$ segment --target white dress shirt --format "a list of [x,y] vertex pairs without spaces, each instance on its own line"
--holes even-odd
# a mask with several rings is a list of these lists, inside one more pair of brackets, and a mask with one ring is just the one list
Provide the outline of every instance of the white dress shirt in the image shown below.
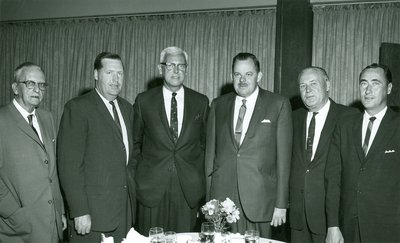
[[[373,121],[373,125],[371,131],[370,137],[368,145],[367,154],[372,144],[378,130],[381,122],[387,110],[387,105],[384,109],[375,115],[373,116],[377,118]],[[363,146],[366,133],[370,117],[373,117],[370,115],[366,112],[365,111],[363,116],[362,131],[362,138],[361,143]]]
[[34,128],[35,128],[38,134],[39,138],[43,144],[43,141],[42,136],[39,124],[35,113],[36,109],[34,109],[32,113],[27,112],[15,99],[13,99],[13,103],[16,108],[20,113],[29,125],[28,115],[33,115],[32,123]]
[[233,133],[235,133],[235,129],[239,114],[240,107],[241,107],[243,103],[242,100],[245,99],[246,101],[246,110],[242,125],[242,135],[240,140],[240,144],[243,142],[244,138],[249,126],[250,122],[255,106],[259,92],[259,90],[258,86],[257,86],[255,91],[249,96],[245,98],[237,95],[235,100],[235,104],[233,120]]
[[[129,145],[127,131],[125,123],[119,107],[118,103],[116,99],[114,99],[113,102],[115,105],[120,123],[124,146],[125,146],[126,156],[126,164],[128,163],[129,159]],[[114,115],[112,105],[108,102],[111,102],[108,100],[99,93],[97,89],[96,90],[100,97],[103,101],[112,118],[114,119]]]
[[[176,94],[175,98],[177,102],[177,106],[178,130],[178,137],[179,137],[182,127],[183,122],[184,104],[184,89],[182,86],[177,92],[176,90],[177,96]],[[169,126],[170,125],[171,105],[172,94],[173,92],[169,90],[164,86],[163,87],[163,94],[165,110],[168,122]]]
[[[311,161],[313,160],[315,155],[323,128],[330,108],[330,104],[331,104],[330,100],[328,99],[327,103],[318,111],[317,110],[318,114],[315,117],[315,130],[313,142],[312,153]],[[307,117],[307,124],[306,131],[305,144],[307,145],[308,130],[313,114],[313,112],[308,112]]]

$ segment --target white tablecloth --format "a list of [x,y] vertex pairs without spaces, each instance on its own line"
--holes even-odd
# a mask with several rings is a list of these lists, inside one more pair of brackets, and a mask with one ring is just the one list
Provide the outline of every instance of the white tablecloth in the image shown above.
[[[199,233],[179,233],[177,234],[178,238],[178,243],[187,243],[185,242],[189,239],[198,240],[199,238]],[[232,234],[231,237],[231,243],[244,243],[244,237],[242,234],[241,236],[238,234]],[[285,242],[270,239],[264,238],[260,238],[260,239],[259,243],[283,243]]]
[[[141,235],[136,231],[132,228],[130,228],[132,229],[128,232],[127,237],[123,242],[124,243],[148,243],[150,242],[149,238]],[[176,243],[187,243],[187,241],[191,239],[194,240],[198,240],[199,238],[199,233],[179,233],[177,234],[178,242]],[[233,234],[229,237],[231,238],[231,243],[245,243],[243,235],[237,234]],[[260,239],[259,243],[282,243],[284,242],[269,239],[265,238],[260,238]],[[114,241],[112,237],[104,237],[104,235],[103,234],[101,243],[114,243]]]

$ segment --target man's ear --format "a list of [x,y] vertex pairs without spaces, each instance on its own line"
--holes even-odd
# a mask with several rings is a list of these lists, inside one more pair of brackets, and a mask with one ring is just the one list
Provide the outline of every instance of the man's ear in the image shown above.
[[163,74],[162,66],[163,65],[159,64],[158,65],[159,74],[162,76]]
[[96,68],[94,71],[94,78],[97,82],[98,78],[98,71]]
[[261,80],[263,75],[262,72],[259,72],[257,76],[257,82],[258,84]]
[[389,83],[387,89],[387,94],[389,95],[391,93],[392,87],[392,83]]
[[12,82],[12,88],[14,95],[18,95],[18,91],[17,86],[18,85],[15,81],[13,84]]

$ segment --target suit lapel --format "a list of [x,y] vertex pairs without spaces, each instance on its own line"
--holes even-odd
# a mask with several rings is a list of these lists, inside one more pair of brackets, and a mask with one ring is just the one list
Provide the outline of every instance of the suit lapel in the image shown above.
[[268,109],[267,104],[271,104],[267,100],[265,101],[263,100],[268,98],[262,95],[263,91],[259,88],[259,93],[256,102],[252,116],[250,120],[249,126],[245,135],[245,137],[242,144],[248,139],[246,138],[256,132],[257,127],[265,117],[265,113]]
[[17,127],[22,130],[25,134],[31,138],[42,147],[43,150],[45,150],[45,148],[38,136],[29,125],[26,120],[22,117],[21,113],[18,111],[14,105],[15,104],[10,103],[9,106],[10,109],[10,113]]
[[177,143],[178,145],[179,141],[186,140],[181,138],[186,134],[188,129],[190,128],[189,123],[190,125],[190,117],[194,117],[193,112],[193,107],[195,107],[195,105],[192,99],[189,98],[189,95],[186,88],[184,87],[183,86],[184,92],[184,108],[182,126],[181,131],[178,137]]
[[129,116],[130,114],[130,113],[122,102],[120,97],[117,97],[118,105],[120,109],[125,125],[127,133],[129,150],[131,152],[133,148],[132,128],[132,122]]
[[94,89],[92,94],[93,98],[95,101],[96,107],[98,112],[103,116],[104,120],[108,123],[110,128],[115,131],[113,133],[117,135],[122,143],[123,141],[122,134],[121,134],[110,113],[105,104],[99,95]]
[[362,140],[362,130],[363,114],[362,114],[357,118],[359,119],[355,119],[353,125],[353,136],[350,138],[354,140],[355,141],[351,144],[355,144],[355,148],[357,152],[359,159],[360,162],[364,161],[364,153],[362,147],[361,138]]
[[322,151],[325,151],[329,148],[325,148],[325,146],[329,146],[331,136],[336,124],[336,119],[335,119],[338,114],[338,110],[335,103],[331,101],[330,107],[320,136],[319,142],[317,146],[317,150],[316,151],[313,159],[311,162],[312,165],[314,161],[318,161],[318,158],[322,155]]
[[233,92],[231,96],[228,100],[228,105],[227,109],[228,115],[225,116],[225,118],[229,120],[227,122],[229,125],[229,132],[231,139],[231,140],[237,150],[239,147],[235,139],[234,132],[235,132],[235,128],[233,126],[234,122],[234,119],[237,119],[237,117],[234,117],[234,113],[235,105],[236,94],[234,93]]
[[159,94],[155,96],[155,106],[158,107],[158,112],[161,122],[163,125],[167,134],[167,135],[172,143],[174,143],[172,135],[170,131],[169,124],[166,113],[165,107],[163,94],[162,89],[163,86],[160,86],[158,92]]
[[371,145],[367,155],[364,160],[364,164],[366,162],[372,157],[378,154],[382,147],[385,147],[386,144],[389,139],[389,138],[393,131],[393,126],[390,124],[392,119],[392,114],[390,110],[388,108],[380,124],[375,137]]

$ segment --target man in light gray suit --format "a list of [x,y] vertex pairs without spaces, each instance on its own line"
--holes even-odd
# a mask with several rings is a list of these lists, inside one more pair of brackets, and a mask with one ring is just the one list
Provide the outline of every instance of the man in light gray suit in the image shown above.
[[38,65],[31,63],[23,63],[15,69],[14,80],[12,87],[15,97],[13,101],[0,109],[0,242],[13,243],[27,242],[32,243],[58,243],[62,238],[62,233],[66,226],[63,202],[59,186],[55,157],[55,126],[51,113],[37,108],[42,100],[46,89],[45,75]]

